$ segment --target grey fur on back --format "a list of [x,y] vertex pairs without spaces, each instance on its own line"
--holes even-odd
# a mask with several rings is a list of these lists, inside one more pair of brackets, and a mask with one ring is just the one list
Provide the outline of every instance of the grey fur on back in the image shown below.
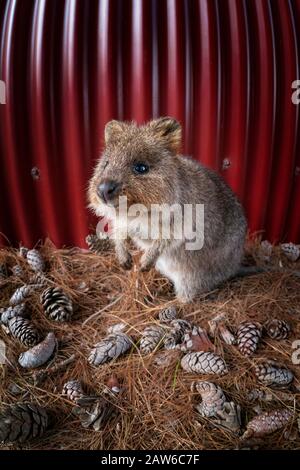
[[[180,156],[180,179],[182,183],[179,195],[179,203],[184,204],[204,204],[204,243],[202,249],[198,251],[189,251],[185,249],[184,245],[171,247],[167,251],[169,269],[165,271],[157,266],[161,273],[173,280],[177,296],[184,302],[191,301],[200,294],[210,291],[226,280],[232,277],[239,271],[244,253],[244,246],[247,227],[246,219],[241,205],[236,196],[220,176],[216,173],[193,160]],[[178,270],[181,274],[181,281],[176,283]]]

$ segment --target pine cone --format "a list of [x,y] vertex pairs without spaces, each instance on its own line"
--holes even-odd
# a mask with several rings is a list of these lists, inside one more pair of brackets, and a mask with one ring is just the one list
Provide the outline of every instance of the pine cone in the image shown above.
[[9,330],[13,336],[17,339],[24,345],[28,347],[31,347],[35,345],[39,342],[39,334],[35,327],[29,319],[16,316],[10,319],[8,323]]
[[281,387],[290,385],[293,380],[294,376],[292,372],[289,369],[285,368],[278,367],[275,363],[271,362],[267,362],[259,364],[255,367],[255,374],[260,382],[264,383],[265,385],[272,386],[277,386]]
[[263,261],[265,262],[269,262],[272,254],[273,248],[272,244],[269,241],[265,240],[261,242],[259,247],[258,250],[258,258]]
[[17,442],[22,443],[31,439],[42,436],[48,425],[48,419],[47,412],[40,406],[29,403],[20,403],[6,407],[0,414],[0,441],[4,443],[11,442],[9,443]]
[[298,259],[300,255],[300,251],[299,246],[296,245],[292,243],[285,243],[280,245],[281,247],[281,249],[284,254],[289,260],[294,262]]
[[237,344],[240,351],[244,356],[250,356],[254,354],[258,346],[259,341],[262,335],[262,328],[260,324],[256,322],[244,322],[241,323],[237,332]]
[[38,287],[43,287],[47,285],[48,284],[48,280],[46,276],[41,272],[37,272],[35,275],[30,278],[29,283]]
[[164,336],[165,332],[165,330],[160,326],[155,324],[145,328],[142,335],[140,343],[140,350],[142,354],[149,354],[153,351],[154,351],[161,341]]
[[226,314],[222,313],[216,316],[209,321],[208,322],[209,330],[210,334],[214,337],[219,336],[221,340],[230,345],[235,344],[236,341],[234,336],[228,328],[227,329],[226,322]]
[[182,340],[183,340],[184,335],[189,332],[192,331],[193,326],[192,325],[189,321],[181,319],[175,319],[170,322],[171,329],[172,328],[176,330],[181,334]]
[[220,419],[214,420],[215,424],[236,434],[239,434],[241,427],[241,406],[233,402],[225,402],[222,410],[217,410],[217,417]]
[[173,320],[177,318],[177,312],[175,307],[173,306],[166,308],[163,310],[159,312],[159,320],[163,323],[169,323]]
[[165,335],[163,341],[165,349],[171,349],[180,348],[181,343],[184,341],[184,337],[186,333],[191,332],[193,327],[192,327],[191,323],[185,320],[180,319],[176,319],[169,322],[170,329]]
[[109,400],[104,397],[100,397],[90,405],[75,407],[72,412],[80,418],[81,424],[84,428],[92,428],[96,431],[100,431],[110,419],[116,415],[119,409],[111,402],[111,396]]
[[202,417],[209,417],[216,416],[219,411],[223,410],[226,398],[222,389],[217,385],[213,383],[206,381],[198,381],[192,383],[191,390],[198,392],[201,396],[202,402],[195,407]]
[[81,382],[78,380],[71,380],[67,382],[66,382],[63,387],[62,394],[63,395],[67,396],[68,399],[75,402],[76,403],[78,399],[79,399],[85,396],[85,395],[83,391]]
[[253,389],[248,392],[246,397],[248,401],[253,402],[258,400],[261,401],[272,401],[273,397],[273,395],[269,392],[263,389]]
[[90,396],[86,395],[81,397],[76,398],[76,402],[79,406],[73,409],[73,413],[79,416],[82,426],[86,428],[91,427],[96,431],[103,429],[104,425],[113,417],[117,415],[118,411],[116,404],[119,394],[121,390],[121,386],[116,376],[111,376],[104,387],[102,394],[102,396]]
[[57,345],[57,341],[53,332],[47,334],[44,340],[34,346],[23,353],[20,354],[18,361],[20,365],[24,368],[36,368],[42,365],[49,360],[53,353]]
[[6,309],[3,309],[3,311],[1,315],[1,321],[4,325],[8,325],[9,320],[13,318],[14,317],[18,317],[27,318],[29,315],[29,311],[28,311],[25,303],[22,303],[15,306],[11,306]]
[[226,317],[225,317],[224,313],[222,313],[213,318],[208,322],[209,331],[211,335],[211,336],[216,337],[216,336],[220,337],[222,341],[223,341],[227,344],[235,344],[236,341],[234,336],[231,332],[227,327],[225,321]]
[[117,333],[109,335],[100,342],[95,345],[90,354],[88,360],[92,364],[99,365],[117,358],[131,348],[132,342],[129,336],[123,333]]
[[26,259],[28,251],[29,251],[29,249],[25,247],[21,246],[19,249],[19,254],[21,257]]
[[270,338],[274,339],[278,339],[278,340],[287,338],[291,330],[290,326],[286,321],[277,319],[272,319],[274,320],[269,320],[264,323],[264,329],[266,333]]
[[107,237],[100,238],[96,235],[92,234],[89,234],[86,238],[86,242],[89,248],[89,250],[97,254],[100,254],[112,250],[112,242],[107,235]]
[[247,429],[242,438],[243,439],[255,437],[262,437],[272,433],[279,429],[283,428],[291,419],[293,416],[293,412],[287,409],[280,409],[267,412],[265,412],[253,418],[247,425]]
[[178,348],[182,341],[183,340],[182,333],[180,330],[172,329],[167,333],[166,333],[163,339],[164,348],[168,350],[172,350],[173,349]]
[[253,389],[249,392],[248,393],[246,399],[252,402],[257,401],[269,402],[273,401],[290,402],[294,403],[295,399],[295,395],[292,393],[285,392],[277,390],[274,392],[273,390],[269,390],[264,388],[265,389]]
[[26,284],[21,287],[17,289],[16,290],[10,299],[9,303],[10,303],[11,306],[14,306],[24,302],[27,297],[34,291],[35,287],[30,285],[29,285]]
[[21,278],[24,274],[24,270],[23,269],[20,265],[16,264],[11,268],[11,269],[13,276]]
[[61,288],[55,287],[50,287],[43,291],[41,298],[41,302],[43,306],[45,312],[50,319],[54,321],[61,322],[69,321],[73,313],[73,307],[71,299],[65,294]]
[[186,354],[181,360],[181,366],[185,371],[203,374],[217,374],[222,375],[228,372],[227,367],[223,359],[219,356],[211,352],[192,352]]
[[27,251],[27,255],[26,258],[28,263],[33,270],[37,272],[42,272],[44,271],[46,266],[43,258],[39,251],[35,249],[34,249]]
[[226,326],[225,324],[221,323],[218,326],[218,334],[221,339],[227,344],[232,345],[236,343],[236,341],[235,337],[231,332]]
[[112,333],[116,333],[123,332],[127,327],[126,323],[120,322],[119,323],[112,325],[106,329],[108,334]]
[[191,332],[188,332],[184,335],[183,342],[180,348],[182,352],[193,351],[203,351],[201,352],[210,351],[214,351],[215,348],[208,337],[206,330],[198,326],[194,326]]

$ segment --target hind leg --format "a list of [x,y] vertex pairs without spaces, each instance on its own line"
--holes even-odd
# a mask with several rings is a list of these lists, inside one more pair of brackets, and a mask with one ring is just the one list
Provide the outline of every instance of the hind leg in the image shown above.
[[185,303],[189,303],[197,300],[201,300],[201,298],[204,294],[208,294],[213,292],[221,283],[217,276],[212,275],[211,273],[203,270],[199,271],[193,276],[189,276],[185,273],[181,276],[178,275],[174,280],[173,279],[176,296],[180,302]]
[[186,304],[192,302],[202,293],[205,293],[199,282],[196,283],[186,277],[178,277],[174,282],[174,287],[177,299],[182,303]]
[[193,301],[199,296],[211,290],[209,284],[203,280],[208,276],[207,273],[200,269],[194,270],[189,269],[184,271],[179,269],[178,263],[170,265],[160,258],[156,264],[156,268],[159,272],[165,276],[173,283],[176,296],[179,301],[183,303],[189,303]]

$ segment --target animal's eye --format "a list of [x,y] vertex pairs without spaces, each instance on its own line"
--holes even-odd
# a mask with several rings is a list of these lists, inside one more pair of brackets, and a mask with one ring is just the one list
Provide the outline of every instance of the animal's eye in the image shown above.
[[139,163],[135,163],[133,167],[133,171],[137,174],[144,174],[148,172],[149,171],[149,167],[146,163],[138,162]]
[[104,163],[103,168],[104,169],[107,167],[109,162],[108,161],[107,159]]

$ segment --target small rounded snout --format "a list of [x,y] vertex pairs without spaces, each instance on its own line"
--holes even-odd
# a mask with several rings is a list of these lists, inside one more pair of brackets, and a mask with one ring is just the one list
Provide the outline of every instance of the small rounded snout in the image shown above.
[[121,185],[117,182],[112,180],[106,180],[108,181],[104,181],[98,185],[97,192],[100,198],[106,203],[110,202],[111,201],[119,194]]

